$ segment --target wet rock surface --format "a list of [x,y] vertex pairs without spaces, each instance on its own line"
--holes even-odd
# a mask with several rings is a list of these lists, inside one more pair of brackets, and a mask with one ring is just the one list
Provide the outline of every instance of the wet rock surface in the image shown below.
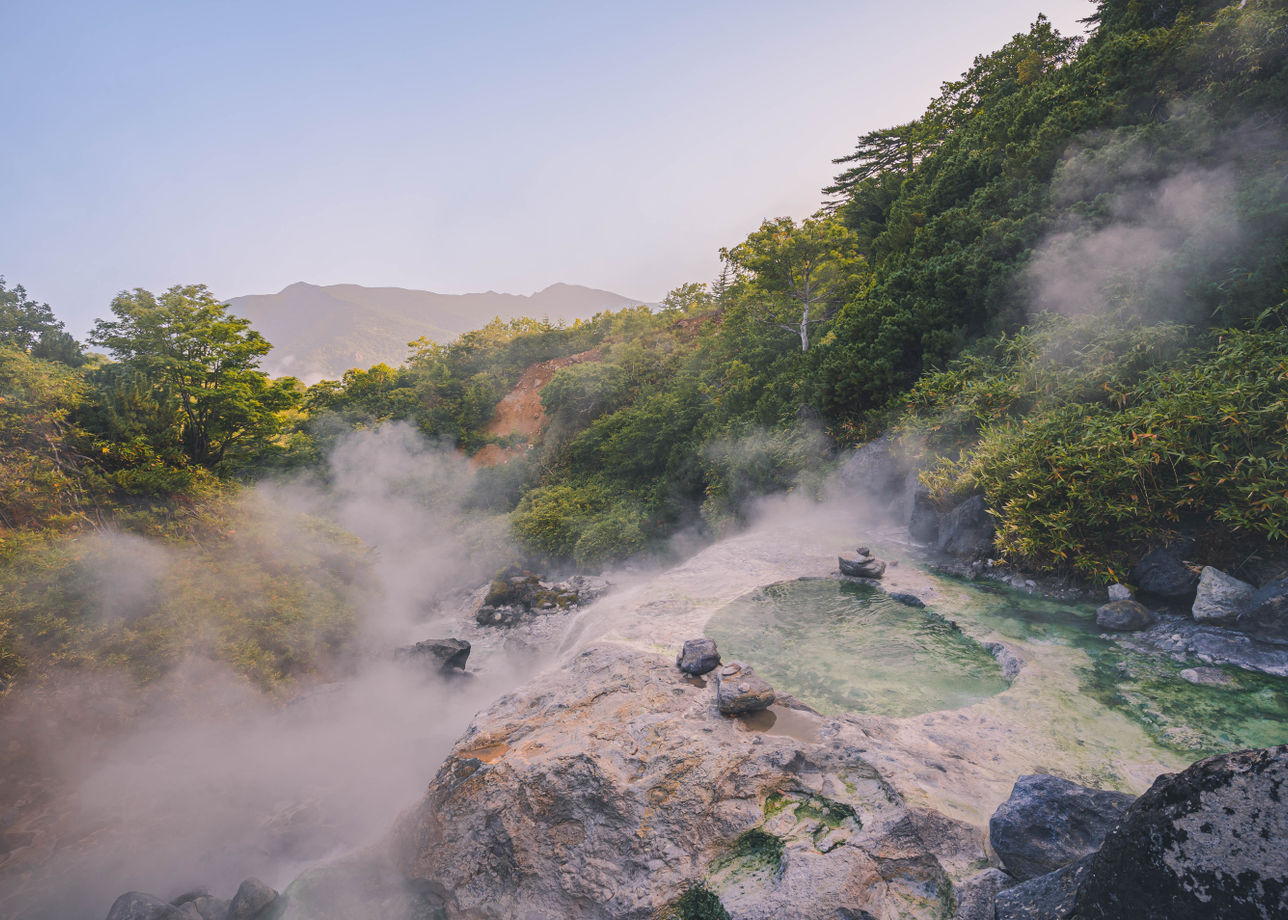
[[1132,599],[1112,600],[1096,610],[1096,623],[1100,628],[1115,631],[1136,631],[1148,628],[1156,619],[1153,613],[1143,605]]
[[1021,881],[1047,874],[1095,851],[1135,798],[1131,795],[1089,788],[1055,776],[1035,774],[1018,778],[1008,800],[999,807],[988,823],[990,843],[1008,874]]
[[454,638],[424,640],[413,645],[399,648],[395,652],[395,658],[402,661],[421,665],[433,671],[447,672],[464,670],[472,648],[468,641]]
[[606,642],[590,648],[480,715],[435,777],[423,802],[401,820],[393,841],[406,879],[441,896],[447,918],[616,918],[638,920],[658,916],[692,884],[699,883],[740,920],[808,920],[839,916],[930,917],[949,913],[952,876],[984,858],[978,831],[944,816],[908,807],[833,723],[819,720],[819,743],[749,729],[715,711],[715,688],[689,685],[665,659]]
[[775,693],[771,685],[755,673],[753,669],[739,662],[730,662],[722,667],[716,672],[717,682],[717,708],[722,715],[737,715],[755,712],[768,708],[775,700]]
[[1128,917],[1137,920],[1197,920],[1218,917],[1228,920],[1266,920],[1288,916],[1288,879],[1283,844],[1288,837],[1288,745],[1273,748],[1238,752],[1202,760],[1181,773],[1161,776],[1135,803],[1092,858],[1078,888],[1075,906],[1078,920],[1105,920]]
[[1230,665],[1251,671],[1288,678],[1288,647],[1261,642],[1247,635],[1228,629],[1195,623],[1190,620],[1167,616],[1147,630],[1132,635],[1124,640],[1130,646],[1153,652],[1164,652],[1174,656],[1193,657],[1207,665]]
[[722,663],[715,641],[708,638],[699,638],[686,641],[681,651],[677,657],[676,665],[681,671],[694,676],[699,676],[709,672]]

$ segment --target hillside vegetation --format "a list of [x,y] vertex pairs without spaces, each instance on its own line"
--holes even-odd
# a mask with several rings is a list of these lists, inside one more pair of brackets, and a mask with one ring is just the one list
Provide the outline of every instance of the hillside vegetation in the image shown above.
[[[1284,307],[1288,282],[1288,147],[1281,118],[1288,87],[1288,7],[1269,1],[1101,0],[1086,41],[1058,34],[1044,18],[944,86],[918,119],[864,135],[841,156],[825,207],[804,221],[775,217],[725,251],[719,278],[676,288],[659,309],[628,308],[564,326],[536,319],[497,320],[443,345],[420,340],[406,364],[353,370],[311,386],[256,370],[268,344],[201,286],[122,294],[90,338],[108,356],[87,358],[43,305],[0,283],[0,535],[5,591],[29,598],[79,532],[108,525],[189,542],[206,509],[231,500],[239,482],[298,469],[325,475],[323,457],[346,432],[399,419],[469,455],[506,438],[487,432],[496,405],[533,363],[594,352],[557,372],[540,393],[549,424],[523,456],[479,472],[469,501],[481,511],[505,512],[530,562],[598,566],[661,548],[681,528],[715,535],[737,526],[755,495],[815,485],[836,453],[894,426],[930,465],[925,480],[941,503],[981,491],[999,517],[998,546],[1011,562],[1105,581],[1120,577],[1137,553],[1180,532],[1204,542],[1212,559],[1237,558],[1281,541],[1288,490],[1288,346]],[[210,646],[245,672],[270,683],[316,666],[320,651],[232,628]],[[0,680],[73,647],[29,604],[6,604],[0,624]],[[332,635],[343,634],[344,615],[334,611]],[[115,633],[95,646],[121,648]]]

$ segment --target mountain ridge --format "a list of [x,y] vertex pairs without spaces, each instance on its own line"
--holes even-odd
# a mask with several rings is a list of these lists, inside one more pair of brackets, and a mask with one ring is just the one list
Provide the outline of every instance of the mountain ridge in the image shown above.
[[407,343],[423,336],[433,341],[446,342],[497,317],[507,320],[522,316],[567,321],[589,318],[597,313],[645,303],[613,292],[559,281],[528,295],[492,291],[451,294],[392,286],[372,287],[349,283],[318,285],[298,280],[274,294],[247,294],[227,301],[232,313],[249,319],[274,347],[263,363],[264,370],[275,376],[290,374],[310,382],[325,378],[337,378],[352,367],[368,367],[378,363],[401,364],[410,353]]

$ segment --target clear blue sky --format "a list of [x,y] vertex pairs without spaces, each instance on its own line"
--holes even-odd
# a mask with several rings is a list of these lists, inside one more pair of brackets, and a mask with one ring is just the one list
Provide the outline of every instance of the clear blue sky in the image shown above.
[[0,273],[52,307],[80,335],[122,289],[204,281],[221,297],[275,291],[294,281],[405,286],[451,293],[489,289],[527,293],[557,281],[591,285],[652,301],[685,280],[710,280],[719,246],[736,244],[766,216],[807,216],[858,134],[914,118],[940,86],[1045,12],[1062,31],[1077,33],[1093,6],[1086,0],[775,2],[396,2],[121,0],[0,0],[0,109],[6,141],[0,148]]

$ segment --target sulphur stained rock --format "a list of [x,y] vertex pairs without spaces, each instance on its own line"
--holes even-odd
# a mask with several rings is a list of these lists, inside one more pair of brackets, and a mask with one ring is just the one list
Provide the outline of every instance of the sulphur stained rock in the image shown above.
[[677,657],[676,664],[679,669],[690,675],[698,676],[708,673],[720,664],[721,659],[715,642],[708,638],[699,638],[686,641],[681,651]]
[[735,715],[755,712],[768,708],[775,701],[775,693],[771,685],[756,674],[753,669],[739,662],[731,662],[717,671],[717,707],[723,715]]
[[1210,566],[1205,566],[1201,572],[1195,600],[1192,606],[1192,617],[1196,622],[1221,624],[1233,622],[1245,609],[1256,593],[1255,587]]
[[648,920],[661,915],[691,884],[702,883],[737,920],[816,920],[821,917],[938,918],[950,913],[951,868],[964,874],[984,855],[977,831],[941,816],[936,822],[907,807],[842,733],[815,743],[749,730],[741,720],[722,718],[714,707],[715,688],[684,682],[669,660],[613,644],[599,644],[499,701],[479,717],[438,772],[421,804],[400,818],[393,843],[403,877],[419,890],[437,892],[448,920],[522,917],[534,920]]
[[1145,607],[1135,600],[1126,599],[1111,601],[1096,610],[1096,623],[1100,628],[1115,631],[1136,631],[1148,628],[1154,621],[1156,617]]

